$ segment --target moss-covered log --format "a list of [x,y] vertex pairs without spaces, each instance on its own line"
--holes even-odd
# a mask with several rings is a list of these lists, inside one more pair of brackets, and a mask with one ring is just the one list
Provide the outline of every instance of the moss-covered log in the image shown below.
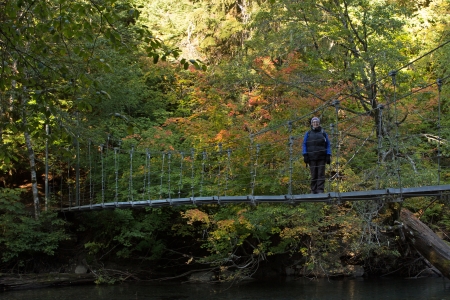
[[450,246],[447,244],[440,238],[426,225],[417,218],[413,213],[408,210],[403,208],[401,211],[400,218],[403,223],[403,231],[406,238],[422,256],[426,258],[430,263],[446,277],[450,279]]

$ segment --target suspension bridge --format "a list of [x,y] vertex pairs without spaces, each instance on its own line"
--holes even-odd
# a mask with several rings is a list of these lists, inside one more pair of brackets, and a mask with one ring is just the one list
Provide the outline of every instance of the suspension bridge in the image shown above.
[[[67,150],[65,158],[67,162],[65,167],[52,168],[46,165],[45,200],[47,205],[58,206],[61,211],[82,211],[102,209],[156,207],[178,205],[194,205],[240,203],[284,203],[295,204],[305,202],[341,203],[347,201],[375,201],[396,202],[413,197],[447,197],[450,192],[450,174],[449,161],[443,157],[443,152],[448,150],[448,142],[442,134],[444,128],[441,124],[441,91],[446,78],[416,89],[404,95],[397,95],[397,72],[391,72],[388,77],[392,79],[392,98],[385,103],[359,113],[347,114],[342,105],[346,103],[346,98],[327,101],[309,113],[261,130],[246,136],[181,150],[154,150],[147,148],[145,141],[128,138],[119,138],[109,135],[99,142],[77,138],[72,148]],[[309,194],[309,171],[305,166],[302,159],[301,145],[304,134],[309,128],[309,118],[314,115],[322,117],[321,125],[329,135],[332,147],[332,162],[326,169],[326,188],[323,194]],[[407,121],[398,122],[399,116],[406,110],[398,108],[406,99],[416,107],[408,116]],[[428,124],[427,128],[435,128],[434,132],[422,132],[416,125],[424,122]],[[423,108],[430,110],[430,102],[435,103],[434,108],[426,117]]]

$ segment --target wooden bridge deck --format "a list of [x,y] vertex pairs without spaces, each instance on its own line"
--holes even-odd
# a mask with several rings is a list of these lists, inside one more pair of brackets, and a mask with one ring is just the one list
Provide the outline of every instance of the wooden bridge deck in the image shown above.
[[332,192],[317,194],[283,195],[263,195],[223,196],[215,196],[163,199],[120,202],[111,202],[61,208],[61,211],[84,211],[105,209],[126,208],[160,207],[165,206],[193,205],[216,204],[239,203],[248,203],[252,204],[265,203],[279,203],[296,204],[306,202],[314,202],[341,203],[347,201],[355,201],[376,200],[390,202],[399,202],[406,198],[426,196],[433,196],[440,197],[447,196],[450,192],[450,185],[438,185],[436,186],[428,186],[408,188],[393,188],[376,190],[345,192]]

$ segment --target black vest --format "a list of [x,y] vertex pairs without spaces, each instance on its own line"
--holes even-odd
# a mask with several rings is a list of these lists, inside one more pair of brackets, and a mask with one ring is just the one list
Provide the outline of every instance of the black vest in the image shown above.
[[315,129],[311,129],[308,134],[308,137],[306,142],[307,152],[310,160],[325,160],[326,158],[326,140],[325,135],[323,130],[320,126]]

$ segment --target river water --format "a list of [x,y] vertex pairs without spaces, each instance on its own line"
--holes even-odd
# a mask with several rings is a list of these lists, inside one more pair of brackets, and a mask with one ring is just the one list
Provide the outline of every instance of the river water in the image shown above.
[[273,300],[317,300],[364,300],[381,299],[404,300],[450,300],[450,280],[442,278],[396,279],[348,279],[336,280],[318,279],[312,280],[303,278],[275,281],[255,281],[231,285],[223,284],[187,284],[127,283],[111,286],[103,286],[87,285],[71,287],[63,287],[18,291],[0,292],[0,300],[23,300],[27,299],[38,300],[82,300],[86,299],[115,300],[142,300],[146,299],[161,300],[206,300],[210,299],[219,300],[258,300],[262,299]]

